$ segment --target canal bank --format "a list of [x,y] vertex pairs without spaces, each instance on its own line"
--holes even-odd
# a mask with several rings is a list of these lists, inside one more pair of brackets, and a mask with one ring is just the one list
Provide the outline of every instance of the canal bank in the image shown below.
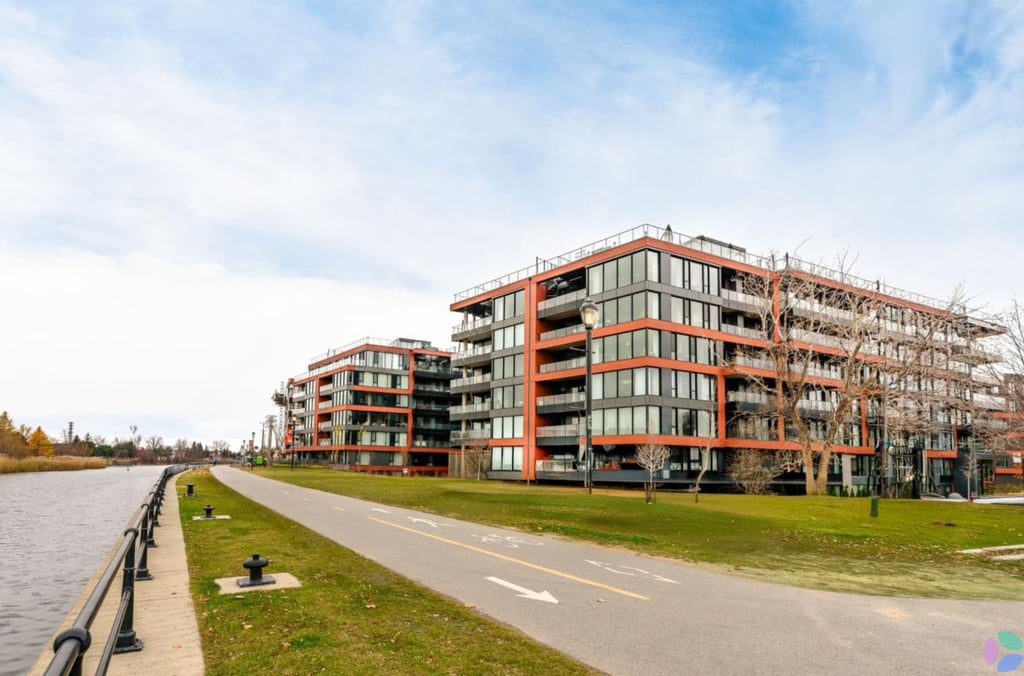
[[[178,502],[177,484],[165,493],[159,526],[154,533],[155,547],[149,548],[148,567],[154,579],[136,582],[135,620],[133,626],[143,645],[142,651],[113,655],[107,673],[112,676],[203,676],[204,668],[198,625],[190,592],[188,567]],[[104,643],[112,630],[119,599],[120,585],[115,583],[108,593],[91,629],[92,645],[84,654],[83,673],[95,673]],[[115,546],[97,569],[72,609],[55,633],[54,637],[73,623],[115,552]],[[53,657],[52,639],[29,672],[29,676],[41,676]]]
[[0,676],[23,676],[49,644],[55,627],[59,625],[87,584],[92,573],[110,553],[116,540],[121,537],[128,521],[147,497],[165,468],[161,466],[136,466],[129,471],[122,467],[73,471],[55,471],[0,474],[0,637]]

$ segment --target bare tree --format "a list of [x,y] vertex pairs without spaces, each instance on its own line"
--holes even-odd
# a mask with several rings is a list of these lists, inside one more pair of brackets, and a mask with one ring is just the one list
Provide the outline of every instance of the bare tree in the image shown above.
[[[1004,402],[1004,411],[996,416],[1002,423],[1004,453],[1013,454],[1020,460],[1024,446],[1024,306],[1016,298],[1007,310],[1001,314],[1000,320],[1006,330],[996,348],[1000,354],[1003,371],[997,375],[999,392]],[[1021,472],[1022,488],[1024,488],[1024,462],[1016,463]]]
[[774,480],[782,474],[782,469],[777,465],[773,454],[753,449],[741,449],[732,455],[727,470],[730,475],[743,492],[749,494],[764,494],[769,490]]
[[174,461],[179,462],[183,461],[189,457],[190,442],[186,439],[180,438],[174,442]]
[[152,435],[146,438],[145,447],[146,450],[153,454],[155,458],[162,462],[166,462],[171,450],[165,447],[163,437],[159,435]]
[[655,502],[655,488],[654,473],[663,469],[670,456],[668,448],[664,445],[649,441],[637,447],[636,452],[636,462],[648,472],[648,478],[645,484],[645,499],[648,504]]
[[700,451],[701,467],[693,486],[694,498],[695,503],[699,502],[700,483],[710,466],[710,459],[712,439],[708,438],[703,446],[700,447]]
[[463,476],[475,476],[475,480],[480,480],[486,475],[491,463],[491,454],[489,448],[489,440],[485,439],[469,439],[464,443],[463,458],[464,471]]
[[730,366],[746,376],[751,389],[765,398],[769,412],[759,414],[783,423],[784,438],[796,441],[801,453],[807,494],[825,493],[827,489],[827,477],[836,446],[851,443],[859,407],[869,384],[863,378],[862,363],[871,350],[877,331],[877,296],[860,292],[845,280],[848,276],[846,262],[840,258],[838,270],[830,270],[828,280],[818,275],[821,268],[805,263],[798,265],[787,257],[784,270],[742,276],[743,291],[756,297],[757,321],[761,336],[761,344],[740,346]]

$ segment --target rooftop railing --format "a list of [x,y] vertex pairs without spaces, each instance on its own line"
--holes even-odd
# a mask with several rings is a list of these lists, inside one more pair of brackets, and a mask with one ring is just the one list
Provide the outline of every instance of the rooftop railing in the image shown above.
[[[836,282],[869,291],[939,309],[948,308],[949,302],[890,286],[879,280],[871,280],[819,264],[810,262],[788,254],[766,256],[752,253],[741,247],[702,236],[692,236],[673,231],[668,227],[643,224],[548,259],[538,258],[536,263],[454,294],[454,301],[458,302],[559,267],[575,262],[599,252],[645,238],[656,239],[725,259],[748,264],[766,270],[780,272],[789,269],[801,271]],[[998,331],[1001,327],[993,316],[973,311],[968,319],[965,306],[949,308],[982,329]]]

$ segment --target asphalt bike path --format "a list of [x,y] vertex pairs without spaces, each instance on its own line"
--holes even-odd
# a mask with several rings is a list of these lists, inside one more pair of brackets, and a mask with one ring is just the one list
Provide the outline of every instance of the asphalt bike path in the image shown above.
[[[1024,602],[964,601],[863,596],[809,590],[731,576],[679,562],[631,553],[627,551],[487,526],[295,486],[222,465],[212,470],[219,481],[246,497],[425,586],[446,595],[602,671],[620,675],[741,674],[970,674],[995,673],[982,657],[984,640],[1002,630],[1024,635]],[[274,564],[287,571],[287,561]]]

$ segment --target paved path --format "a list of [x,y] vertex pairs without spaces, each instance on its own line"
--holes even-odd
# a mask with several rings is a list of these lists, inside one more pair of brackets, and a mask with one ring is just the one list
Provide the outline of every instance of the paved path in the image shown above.
[[[161,526],[154,530],[155,547],[149,549],[147,566],[154,580],[136,582],[135,630],[137,636],[143,643],[143,650],[112,656],[107,674],[113,676],[203,676],[204,668],[199,632],[189,587],[188,569],[178,504],[178,494],[172,482],[168,487],[159,519]],[[91,628],[92,646],[84,653],[83,673],[94,674],[103,646],[112,629],[120,595],[120,577],[116,578]],[[72,624],[115,552],[111,550],[107,560],[98,569],[57,633]],[[42,675],[53,656],[52,649],[47,649],[29,672],[30,676]]]
[[445,594],[601,670],[618,675],[741,674],[993,674],[981,657],[984,639],[1002,630],[1024,633],[1024,603],[960,601],[861,596],[814,591],[732,577],[673,562],[617,550],[475,524],[293,486],[228,467],[217,467],[213,474],[227,486],[301,524],[424,585]]

